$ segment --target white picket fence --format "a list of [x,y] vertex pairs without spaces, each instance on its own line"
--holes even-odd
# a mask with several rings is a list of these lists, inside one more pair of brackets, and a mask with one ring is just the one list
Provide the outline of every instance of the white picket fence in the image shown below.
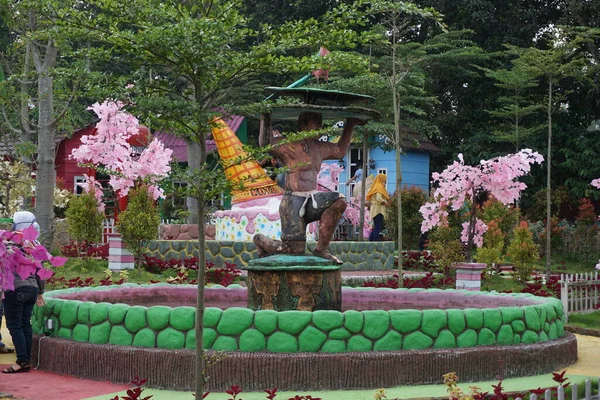
[[103,222],[102,231],[102,244],[104,244],[108,243],[108,238],[110,233],[111,234],[116,233],[116,229],[114,217],[109,219],[105,219]]
[[594,311],[596,306],[600,303],[600,277],[597,271],[593,273],[561,274],[561,300],[567,321],[570,312],[585,312]]
[[[600,400],[600,396],[597,394],[592,396],[592,381],[588,378],[584,383],[584,397],[580,398],[578,394],[578,384],[571,384],[572,391],[571,396],[571,400]],[[533,394],[528,397],[529,400],[537,400],[539,399],[550,400],[554,398],[560,400],[567,400],[565,393],[565,389],[563,386],[559,386],[555,396],[550,389],[546,390],[543,397]],[[599,377],[598,389],[597,387],[598,393],[600,393],[600,379]],[[528,398],[526,398],[517,397],[515,400],[524,400]]]

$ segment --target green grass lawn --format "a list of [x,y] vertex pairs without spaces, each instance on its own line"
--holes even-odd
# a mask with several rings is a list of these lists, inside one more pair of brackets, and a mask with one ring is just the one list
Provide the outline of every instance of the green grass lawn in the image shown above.
[[481,284],[481,291],[495,291],[499,292],[508,291],[519,292],[523,289],[523,285],[515,279],[509,278],[504,278],[498,275],[487,275]]
[[573,313],[569,314],[568,319],[568,324],[580,327],[592,329],[600,329],[600,310],[589,313]]

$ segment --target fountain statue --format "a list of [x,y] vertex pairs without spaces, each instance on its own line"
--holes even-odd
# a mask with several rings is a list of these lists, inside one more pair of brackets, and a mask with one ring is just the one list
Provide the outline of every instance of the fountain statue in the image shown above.
[[[355,127],[379,115],[374,110],[349,105],[353,103],[368,101],[371,97],[341,92],[306,88],[266,88],[280,96],[299,96],[303,102],[274,107],[269,114],[262,117],[259,145],[265,146],[265,130],[269,132],[270,153],[288,170],[285,182],[284,192],[279,208],[281,223],[281,240],[276,240],[258,232],[253,238],[260,259],[248,262],[248,306],[253,309],[298,310],[341,309],[341,260],[330,252],[328,246],[338,223],[346,208],[346,199],[337,192],[322,192],[317,190],[317,177],[323,160],[342,159],[349,148]],[[297,118],[300,132],[321,131],[324,119],[346,119],[340,139],[335,143],[321,140],[314,136],[292,141],[281,135],[275,137],[270,129],[270,120]],[[308,224],[319,221],[318,240],[312,255],[306,255],[306,228]]]

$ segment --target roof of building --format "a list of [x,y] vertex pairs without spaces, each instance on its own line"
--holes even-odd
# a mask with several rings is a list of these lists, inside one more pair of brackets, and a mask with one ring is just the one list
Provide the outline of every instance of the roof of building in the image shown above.
[[416,151],[437,152],[441,151],[433,142],[417,133],[405,132],[405,139],[401,140],[401,145],[403,149],[415,150]]
[[[153,137],[162,141],[165,147],[171,149],[173,152],[172,157],[178,162],[188,162],[187,145],[184,139],[168,133],[162,132],[154,132]],[[224,122],[228,125],[233,132],[237,131],[244,120],[245,117],[237,115],[228,115],[223,117]],[[207,152],[215,151],[216,147],[214,140],[208,139],[206,142],[206,148]]]

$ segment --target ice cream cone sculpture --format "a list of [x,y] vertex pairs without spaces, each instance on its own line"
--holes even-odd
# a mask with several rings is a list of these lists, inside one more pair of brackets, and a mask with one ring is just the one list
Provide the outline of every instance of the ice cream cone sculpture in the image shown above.
[[[241,141],[222,119],[216,118],[213,124],[212,133],[219,155],[223,163],[224,171],[227,179],[237,186],[232,192],[232,203],[235,204],[255,199],[276,196],[283,194],[283,189],[279,186],[267,175],[262,167],[255,161],[248,160],[247,154],[243,149]],[[243,188],[239,189],[240,183]]]

